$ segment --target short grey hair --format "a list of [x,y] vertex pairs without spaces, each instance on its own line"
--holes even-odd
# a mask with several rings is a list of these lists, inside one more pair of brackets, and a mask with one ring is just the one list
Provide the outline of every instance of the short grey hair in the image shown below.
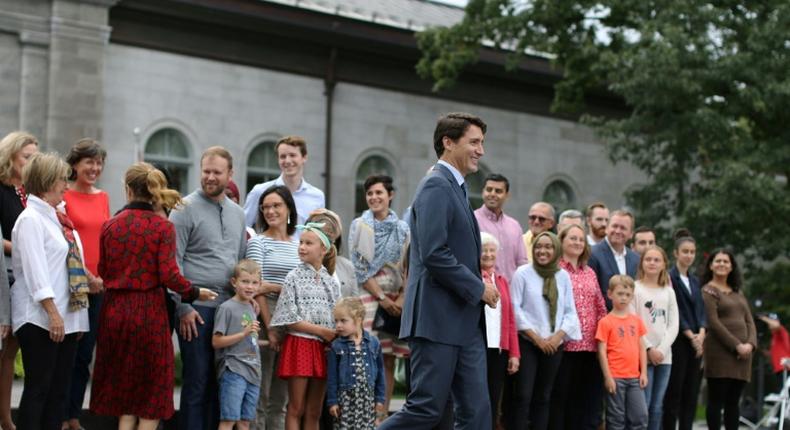
[[562,212],[559,217],[558,224],[562,224],[565,219],[569,218],[582,220],[584,216],[583,215],[580,211],[573,209],[569,209]]
[[498,250],[500,246],[500,244],[496,237],[489,233],[485,232],[481,232],[481,246],[485,246],[487,244],[493,244],[495,245]]

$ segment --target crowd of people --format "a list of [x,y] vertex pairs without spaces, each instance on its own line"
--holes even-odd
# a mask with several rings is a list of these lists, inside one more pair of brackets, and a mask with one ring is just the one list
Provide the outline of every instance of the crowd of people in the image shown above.
[[[439,161],[426,175],[411,206],[399,217],[391,206],[395,192],[392,177],[372,174],[363,184],[368,209],[350,223],[347,258],[342,256],[343,221],[325,205],[323,192],[304,179],[308,144],[299,136],[285,136],[274,146],[282,175],[252,188],[242,207],[233,177],[233,156],[219,145],[205,150],[200,158],[200,188],[185,197],[168,187],[167,171],[141,161],[129,167],[124,177],[126,205],[111,215],[108,194],[97,187],[107,154],[99,142],[82,138],[63,159],[55,153],[39,153],[36,137],[24,132],[11,132],[0,141],[0,220],[8,277],[0,277],[0,429],[79,430],[83,399],[90,380],[90,411],[119,418],[119,429],[153,429],[174,415],[174,331],[177,335],[183,368],[178,424],[183,429],[317,429],[428,428],[597,429],[604,420],[608,429],[692,429],[702,376],[708,385],[707,421],[709,428],[721,428],[737,429],[739,398],[751,374],[751,361],[757,345],[754,325],[735,256],[727,249],[710,250],[699,280],[695,275],[697,248],[690,231],[678,230],[670,257],[649,227],[636,227],[634,216],[625,209],[611,210],[600,202],[558,214],[550,203],[536,201],[529,210],[527,231],[503,210],[511,194],[509,179],[498,173],[484,179],[482,207],[470,208],[464,176],[477,170],[477,161],[482,155],[486,124],[470,114],[448,114],[439,119],[433,141]],[[403,410],[389,418],[396,359],[406,359],[408,396]],[[14,360],[20,348],[26,378],[15,424],[10,417],[10,397]]]

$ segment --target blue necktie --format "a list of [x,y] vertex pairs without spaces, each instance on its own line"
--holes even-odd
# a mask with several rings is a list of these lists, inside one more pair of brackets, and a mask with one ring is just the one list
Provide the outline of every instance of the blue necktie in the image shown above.
[[461,184],[461,186],[464,196],[464,197],[468,202],[468,193],[467,186],[466,182],[465,182]]

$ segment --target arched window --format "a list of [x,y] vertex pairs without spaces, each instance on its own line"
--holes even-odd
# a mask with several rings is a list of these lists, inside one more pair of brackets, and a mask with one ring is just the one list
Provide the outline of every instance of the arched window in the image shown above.
[[275,148],[276,142],[273,140],[264,140],[256,145],[254,149],[249,154],[247,162],[247,168],[246,187],[248,192],[257,184],[266,182],[277,178],[281,173],[279,167]]
[[145,145],[144,160],[164,171],[169,180],[169,187],[178,191],[183,195],[190,193],[189,182],[190,172],[193,163],[190,148],[190,143],[184,134],[174,128],[165,128],[157,131],[150,136]]
[[485,184],[485,179],[491,172],[481,164],[477,172],[466,176],[465,180],[468,189],[470,205],[474,211],[483,205],[482,191]]
[[549,183],[543,193],[543,201],[544,201],[553,205],[557,214],[558,214],[567,209],[575,209],[577,206],[576,194],[570,184],[563,180],[557,179]]
[[355,216],[359,216],[363,211],[368,209],[365,197],[364,181],[371,175],[378,174],[387,175],[394,178],[395,169],[388,159],[379,155],[372,155],[365,158],[359,166],[357,170],[355,185]]

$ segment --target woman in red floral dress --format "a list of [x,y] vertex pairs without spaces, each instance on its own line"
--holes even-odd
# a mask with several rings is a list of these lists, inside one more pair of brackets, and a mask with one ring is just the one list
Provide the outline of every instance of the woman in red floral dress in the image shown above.
[[174,355],[169,329],[163,287],[179,293],[184,301],[213,299],[216,295],[211,291],[194,287],[181,274],[175,259],[175,230],[170,222],[153,212],[153,205],[169,209],[181,203],[180,196],[176,191],[167,189],[164,175],[148,163],[136,163],[126,171],[125,180],[128,205],[104,225],[101,234],[100,257],[98,271],[104,282],[106,294],[99,318],[99,329],[90,408],[95,414],[119,416],[119,429],[155,429],[160,419],[167,419],[173,415]]

